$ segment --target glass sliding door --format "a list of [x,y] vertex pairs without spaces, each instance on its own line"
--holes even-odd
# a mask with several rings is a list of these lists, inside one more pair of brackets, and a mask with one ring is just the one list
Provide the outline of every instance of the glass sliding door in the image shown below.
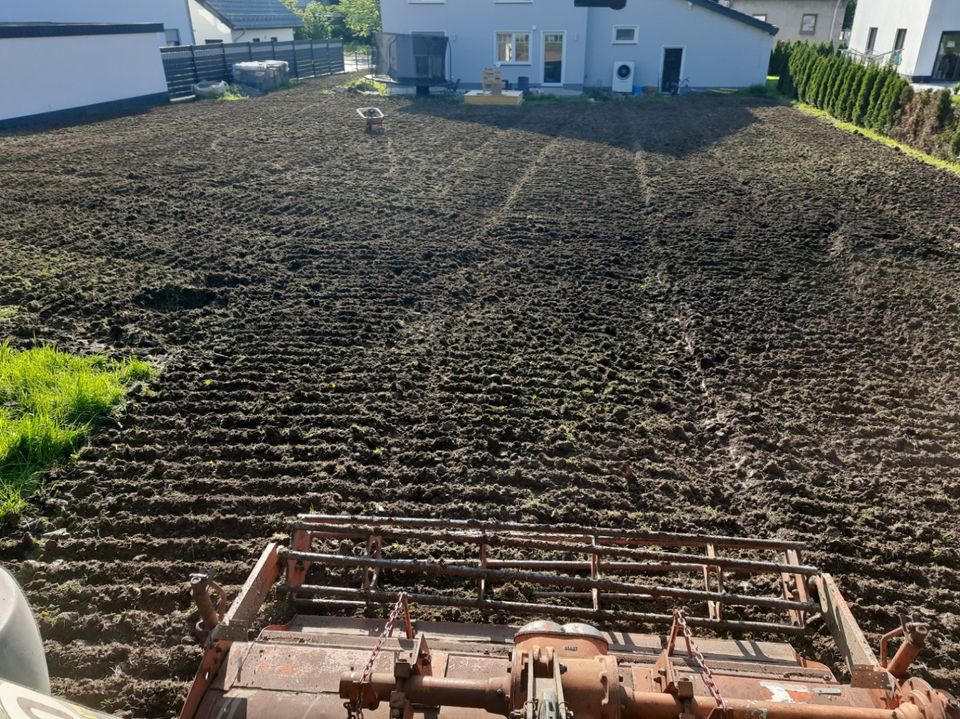
[[954,32],[943,32],[932,74],[934,81],[960,81],[960,31]]

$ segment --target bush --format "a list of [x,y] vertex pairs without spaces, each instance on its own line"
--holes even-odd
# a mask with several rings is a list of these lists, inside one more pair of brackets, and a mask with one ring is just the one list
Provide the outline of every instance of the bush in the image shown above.
[[952,141],[950,150],[955,158],[960,159],[960,129],[958,129]]
[[895,125],[891,128],[890,135],[896,139],[931,154],[952,160],[958,154],[954,146],[957,140],[958,120],[954,113],[949,91],[944,90],[939,92],[929,91],[910,94]]
[[860,88],[859,94],[855,102],[851,122],[860,126],[864,126],[874,88],[880,75],[880,70],[876,67],[869,67],[866,72]]

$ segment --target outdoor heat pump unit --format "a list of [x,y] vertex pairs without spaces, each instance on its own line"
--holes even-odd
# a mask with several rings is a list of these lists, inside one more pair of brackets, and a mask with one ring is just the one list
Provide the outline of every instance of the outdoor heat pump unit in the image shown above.
[[635,70],[635,63],[631,61],[618,61],[614,63],[612,86],[612,91],[622,93],[632,93],[634,84]]

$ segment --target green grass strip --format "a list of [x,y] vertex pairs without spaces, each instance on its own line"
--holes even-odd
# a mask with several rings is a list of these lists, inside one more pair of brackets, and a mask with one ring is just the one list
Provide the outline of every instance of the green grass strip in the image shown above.
[[39,487],[41,474],[75,449],[84,436],[119,406],[130,386],[151,376],[154,370],[147,363],[134,359],[118,361],[99,356],[78,357],[47,346],[18,351],[5,342],[0,345],[0,517],[26,509],[28,496]]
[[938,158],[872,130],[847,122],[836,119],[827,112],[801,102],[795,101],[791,103],[794,108],[803,113],[811,116],[827,120],[841,130],[861,135],[889,147],[898,149],[905,154],[924,163],[960,176],[960,164]]

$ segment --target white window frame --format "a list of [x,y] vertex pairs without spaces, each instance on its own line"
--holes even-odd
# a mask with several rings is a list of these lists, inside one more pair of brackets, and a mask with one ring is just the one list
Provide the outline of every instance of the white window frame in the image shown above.
[[[545,87],[561,87],[565,86],[567,57],[567,32],[563,30],[548,31],[546,30],[541,32],[541,45],[543,49],[540,73],[541,84]],[[545,79],[546,47],[546,35],[563,35],[561,66],[561,79],[559,83],[547,83]]]
[[[619,45],[638,44],[639,26],[637,25],[614,25],[612,29],[612,44]],[[633,31],[633,40],[618,40],[617,37],[618,30],[629,29]]]
[[[497,66],[532,66],[534,54],[533,41],[533,33],[529,30],[499,30],[494,33],[494,54]],[[524,61],[513,60],[509,61],[500,59],[499,50],[500,46],[499,37],[506,34],[513,35],[511,45],[513,58],[517,56],[516,45],[517,35],[525,35],[527,38],[528,52],[528,58]]]

